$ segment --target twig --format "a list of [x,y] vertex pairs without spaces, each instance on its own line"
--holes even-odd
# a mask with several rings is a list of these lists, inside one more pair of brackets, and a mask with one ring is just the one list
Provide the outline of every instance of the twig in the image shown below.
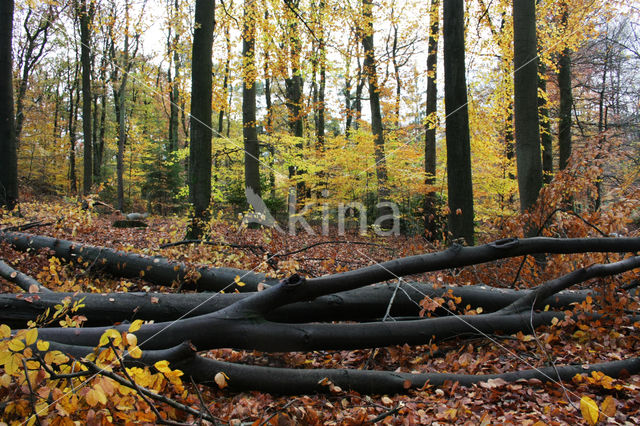
[[380,421],[386,418],[387,417],[397,414],[404,406],[401,402],[399,405],[379,415],[373,419],[367,421],[366,423],[372,423],[372,424]]
[[296,397],[281,407],[270,416],[259,424],[259,426],[262,426],[267,424],[274,417],[279,413],[283,411],[295,402],[298,401]]
[[394,249],[389,247],[383,246],[384,245],[368,242],[353,241],[343,240],[336,241],[327,241],[314,243],[299,249],[288,252],[276,254],[272,257],[284,257],[302,252],[314,247],[322,245],[331,244],[345,244],[364,245],[380,247],[389,250],[393,251]]
[[200,390],[197,384],[194,379],[190,375],[190,379],[193,386],[196,391],[196,393],[201,404],[204,410],[213,418],[215,417],[211,412],[208,407],[205,401],[204,400]]
[[[158,394],[138,385],[134,382],[123,378],[117,374],[100,368],[96,364],[90,361],[84,360],[81,363],[85,365],[93,374],[99,374],[112,379],[120,384],[135,390],[141,394],[153,399],[164,403],[194,416],[201,416],[207,420],[215,423],[215,419],[211,418],[208,416],[202,416],[202,413],[198,410],[196,410],[191,407],[173,400],[163,395]],[[178,425],[183,425],[179,423],[174,423]],[[160,416],[159,421],[163,420]],[[122,370],[126,372],[126,368]]]
[[37,222],[33,222],[21,225],[11,226],[2,229],[0,232],[11,231],[22,231],[37,227],[41,227],[53,225],[54,223],[55,222],[50,222],[42,223],[42,221],[35,221]]
[[26,363],[26,359],[22,359],[22,362],[25,374],[25,378],[29,391],[29,398],[32,411],[38,425],[42,424],[41,423],[40,419],[37,412],[36,403],[34,395],[35,395],[29,377]]

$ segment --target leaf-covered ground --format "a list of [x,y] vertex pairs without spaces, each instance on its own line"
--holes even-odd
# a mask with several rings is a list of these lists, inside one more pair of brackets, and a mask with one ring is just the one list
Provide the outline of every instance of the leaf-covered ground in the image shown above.
[[[362,424],[368,422],[387,424],[573,424],[593,421],[594,411],[585,401],[594,400],[603,424],[640,424],[640,377],[635,376],[617,380],[595,373],[590,377],[577,377],[571,382],[544,384],[536,380],[522,381],[510,384],[496,380],[465,388],[453,383],[437,390],[426,383],[421,391],[409,391],[404,395],[362,395],[327,384],[329,392],[324,395],[279,396],[260,393],[232,393],[225,389],[197,388],[185,381],[185,391],[169,386],[161,389],[167,396],[197,408],[206,404],[210,413],[222,423],[239,424]],[[342,236],[308,235],[302,232],[295,236],[258,229],[247,229],[228,219],[213,220],[212,239],[221,246],[185,245],[161,249],[160,244],[182,240],[187,223],[185,218],[153,216],[147,219],[149,228],[113,228],[113,213],[99,209],[83,210],[79,204],[60,200],[28,200],[21,205],[22,218],[5,215],[0,219],[2,228],[40,221],[41,226],[25,231],[96,245],[163,256],[196,265],[225,266],[265,272],[275,277],[285,277],[295,272],[308,276],[318,276],[373,264],[377,262],[438,249],[420,237],[386,237],[362,236],[352,233]],[[211,351],[207,355],[223,360],[258,365],[298,368],[340,368],[373,369],[409,372],[442,372],[476,374],[496,373],[559,364],[583,364],[622,359],[640,354],[639,325],[623,319],[622,312],[638,312],[638,301],[615,291],[617,287],[634,279],[634,273],[604,280],[592,280],[586,285],[602,287],[609,300],[589,300],[576,309],[589,312],[603,310],[620,314],[611,322],[563,321],[553,327],[540,329],[536,335],[490,336],[455,339],[438,345],[393,347],[368,350],[270,354],[227,349]],[[95,265],[70,265],[40,253],[22,253],[0,244],[0,257],[15,268],[32,276],[51,290],[93,292],[120,291],[172,291],[168,288],[151,285],[140,279],[119,279],[99,274]],[[461,270],[450,270],[412,278],[459,285],[482,283],[503,287],[508,286],[529,287],[585,264],[619,260],[615,256],[592,255],[588,256],[559,256],[548,258],[544,270],[529,259],[520,270],[522,259],[513,259]],[[119,408],[111,402],[79,391],[74,410],[54,404],[40,420],[54,424],[65,424],[69,420],[99,424],[129,421],[156,423],[155,413],[138,400],[139,417],[115,415]],[[23,383],[18,385],[1,374],[0,402],[6,422],[25,420],[30,416],[29,388]],[[458,306],[455,299],[424,302],[426,314],[441,302],[454,312],[473,312],[472,307]],[[158,409],[180,421],[197,421],[159,402]],[[16,287],[0,279],[3,292],[17,293]],[[266,259],[280,253],[275,262]],[[73,322],[81,322],[82,318],[68,318]],[[49,390],[44,380],[40,386]]]

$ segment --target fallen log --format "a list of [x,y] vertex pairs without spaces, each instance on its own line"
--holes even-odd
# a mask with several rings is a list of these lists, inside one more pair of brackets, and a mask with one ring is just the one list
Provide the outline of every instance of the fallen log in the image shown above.
[[[68,293],[51,292],[36,295],[12,294],[0,294],[0,324],[6,324],[13,328],[27,328],[27,321],[34,320],[48,309],[52,312],[68,298],[70,302],[81,301],[83,306],[73,313],[88,318],[83,326],[106,326],[121,322],[139,319],[161,322],[202,315],[218,311],[250,296],[250,293],[229,293],[221,294],[199,293],[176,294],[156,293]],[[438,287],[430,284],[414,283],[402,283],[391,304],[396,285],[378,284],[358,289],[319,297],[313,300],[280,307],[264,315],[268,321],[294,323],[344,321],[377,321],[383,318],[390,304],[389,315],[393,318],[418,318],[421,310],[420,301],[426,297],[431,298],[453,296],[461,299],[459,306],[464,307],[468,305],[473,309],[481,307],[483,312],[492,312],[507,306],[524,296],[528,292],[508,289],[498,289],[482,285],[455,287]],[[596,295],[592,290],[579,291],[566,291],[547,298],[543,303],[553,309],[566,309],[572,304],[584,301],[587,295]],[[438,309],[431,313],[435,316],[447,315],[445,309]]]
[[[174,262],[162,257],[152,257],[103,247],[99,247],[50,237],[16,232],[0,232],[0,241],[7,241],[14,249],[22,251],[47,249],[51,255],[70,262],[76,262],[85,267],[104,271],[118,277],[138,277],[154,284],[165,286],[171,286],[175,284],[185,289],[194,289],[200,291],[234,291],[247,292],[256,291],[260,283],[272,284],[278,281],[266,278],[263,274],[231,268],[192,267],[180,262]],[[245,286],[238,286],[235,282],[236,277],[240,277]]]
[[[275,309],[297,302],[310,301],[331,291],[332,287],[329,283],[319,288],[311,283],[320,279],[307,280],[295,275],[279,284],[240,300],[221,310],[208,314],[173,322],[147,324],[137,332],[141,348],[157,349],[175,346],[188,339],[200,350],[220,348],[252,349],[277,352],[290,351],[306,351],[326,349],[355,349],[404,344],[424,344],[465,334],[492,334],[498,331],[509,333],[533,331],[535,327],[548,324],[555,318],[559,321],[565,317],[564,312],[516,313],[492,313],[477,315],[463,315],[394,322],[378,322],[355,324],[294,324],[268,322],[264,316]],[[84,346],[95,346],[106,327],[90,327],[79,329],[41,329],[41,335],[46,339],[69,344],[74,343]],[[622,261],[604,266],[592,265],[590,270],[598,272],[599,276],[617,274],[640,266],[640,255]],[[542,284],[548,297],[552,295],[549,288],[559,291],[560,287]],[[564,276],[564,280],[577,283],[574,272]],[[115,327],[121,331],[126,331],[126,325]],[[581,273],[584,279],[590,278],[589,273]],[[529,300],[530,292],[520,298]]]
[[21,272],[16,270],[0,259],[0,276],[17,285],[26,292],[39,293],[48,293],[52,291],[45,287],[35,279]]
[[[614,378],[640,373],[640,358],[635,358],[592,364],[566,365],[548,366],[524,370],[493,374],[415,373],[350,369],[297,369],[256,366],[224,362],[198,355],[188,341],[169,349],[143,351],[141,358],[124,357],[125,366],[152,366],[156,361],[166,360],[170,362],[171,368],[180,370],[196,382],[210,387],[219,388],[215,378],[217,374],[224,373],[227,377],[226,383],[231,391],[237,392],[250,390],[287,395],[297,394],[330,393],[335,385],[345,390],[350,390],[365,394],[383,394],[404,393],[410,389],[419,389],[425,386],[439,387],[449,382],[457,382],[463,387],[499,379],[507,383],[522,380],[536,379],[545,382],[569,381],[577,374],[589,375],[597,371]],[[50,349],[57,350],[70,355],[81,362],[82,357],[94,352],[94,348],[52,343]]]

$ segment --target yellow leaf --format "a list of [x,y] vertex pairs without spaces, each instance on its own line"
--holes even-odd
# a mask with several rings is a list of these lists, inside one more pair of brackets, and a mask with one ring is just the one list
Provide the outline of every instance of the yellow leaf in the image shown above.
[[591,425],[596,425],[599,415],[599,410],[597,404],[594,400],[587,396],[583,396],[580,401],[580,407],[583,418]]
[[47,352],[45,356],[45,362],[48,364],[60,364],[64,363],[68,361],[68,357],[61,352],[59,351],[50,351],[52,352]]
[[616,404],[617,406],[617,402],[612,396],[608,395],[605,399],[601,405],[602,414],[608,417],[614,417],[616,413],[617,409]]
[[1,325],[0,326],[0,338],[6,338],[10,337],[11,331],[11,330],[7,325],[3,324]]
[[27,345],[31,345],[35,343],[37,339],[38,334],[38,330],[34,328],[28,330],[26,334],[25,339]]
[[8,345],[9,349],[15,352],[17,352],[21,351],[25,348],[25,344],[20,340],[16,339],[14,339],[10,341]]
[[106,346],[109,342],[110,338],[113,342],[114,347],[115,346],[119,346],[121,342],[121,336],[119,332],[117,330],[113,329],[107,329],[103,334],[100,339],[98,347],[99,346]]
[[137,346],[131,346],[128,350],[129,355],[133,358],[139,359],[142,355],[142,352],[140,348]]
[[168,361],[164,360],[163,360],[155,363],[154,366],[159,372],[170,372],[169,363]]
[[8,374],[13,374],[18,371],[18,370],[22,365],[19,356],[13,355],[7,361],[4,366],[5,368],[5,372]]
[[49,348],[49,342],[40,340],[38,341],[37,342],[37,349],[40,351],[47,351]]
[[130,326],[128,331],[131,333],[135,333],[134,332],[139,330],[140,329],[143,322],[143,321],[139,319],[134,321],[133,322]]

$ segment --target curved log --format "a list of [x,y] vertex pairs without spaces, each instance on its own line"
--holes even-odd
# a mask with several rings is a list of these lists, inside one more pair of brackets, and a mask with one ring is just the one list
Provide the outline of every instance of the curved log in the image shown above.
[[16,270],[0,259],[0,276],[17,285],[26,292],[45,293],[52,293],[52,291],[45,287],[39,282],[30,276]]
[[[191,293],[179,294],[130,292],[126,293],[66,293],[50,292],[27,297],[23,294],[0,294],[0,324],[6,324],[13,328],[27,328],[27,321],[34,320],[48,309],[52,312],[67,298],[71,301],[82,301],[83,306],[74,313],[86,317],[85,326],[105,326],[120,322],[140,319],[158,322],[176,320],[183,317],[193,317],[218,311],[250,296],[250,293]],[[280,307],[264,315],[268,321],[296,323],[342,321],[375,321],[383,318],[395,290],[395,285],[378,284],[358,289],[319,297],[311,301],[300,302]],[[526,295],[528,291],[495,288],[479,285],[458,287],[452,286],[437,287],[430,284],[414,283],[403,283],[393,300],[389,314],[395,318],[418,318],[421,309],[419,302],[426,297],[434,298],[445,296],[451,291],[452,296],[461,298],[460,306],[482,307],[483,312],[492,312],[505,307]],[[543,303],[553,309],[564,309],[572,304],[584,301],[587,295],[595,295],[593,291],[566,291],[547,298]],[[449,314],[443,309],[436,309],[432,315],[439,316]]]
[[[55,238],[24,233],[14,232],[0,232],[0,241],[6,241],[16,249],[22,251],[47,249],[52,255],[70,262],[77,262],[87,267],[93,264],[93,268],[103,270],[115,276],[124,277],[137,277],[158,285],[167,286],[177,283],[184,289],[193,289],[201,291],[235,291],[246,292],[257,291],[259,283],[273,284],[276,280],[268,279],[262,274],[231,268],[222,268],[192,267],[180,262],[174,262],[162,257],[153,257],[102,247],[98,247]],[[246,286],[238,286],[233,282],[238,275]]]
[[[631,358],[623,360],[585,365],[571,365],[547,367],[494,374],[412,373],[348,369],[296,369],[256,366],[238,364],[215,360],[197,355],[187,341],[170,349],[153,351],[144,351],[140,359],[124,358],[127,365],[145,365],[152,366],[156,361],[169,360],[171,369],[179,369],[198,383],[218,388],[214,379],[217,373],[223,372],[228,378],[229,390],[237,392],[250,390],[287,395],[297,394],[328,393],[332,390],[326,380],[339,387],[366,394],[382,394],[405,393],[409,389],[418,389],[428,385],[438,387],[448,382],[457,382],[463,386],[470,386],[491,380],[501,379],[507,382],[536,379],[546,382],[569,381],[577,374],[590,374],[595,371],[599,371],[612,378],[618,378],[624,375],[640,373],[640,358]],[[50,350],[55,349],[79,359],[94,351],[92,348],[51,343]]]

